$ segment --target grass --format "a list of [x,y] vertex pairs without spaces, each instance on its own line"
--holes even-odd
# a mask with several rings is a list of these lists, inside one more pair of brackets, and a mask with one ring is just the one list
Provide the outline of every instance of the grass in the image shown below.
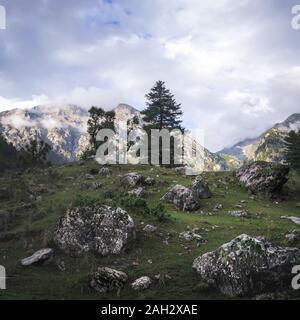
[[[284,215],[300,216],[300,210],[295,206],[300,200],[300,175],[291,171],[289,182],[284,191],[288,196],[288,200],[278,203],[260,196],[255,200],[250,199],[247,190],[239,186],[232,172],[203,173],[213,193],[213,198],[202,200],[200,209],[192,213],[178,211],[168,204],[164,204],[169,218],[166,222],[161,222],[151,215],[145,215],[131,207],[129,214],[134,218],[137,231],[137,239],[129,250],[117,256],[101,257],[91,254],[78,258],[70,258],[58,249],[52,241],[52,233],[57,220],[64,215],[67,208],[84,199],[110,205],[116,203],[116,198],[128,192],[121,184],[119,175],[134,171],[155,178],[157,184],[147,187],[145,198],[148,208],[154,208],[168,189],[175,184],[191,185],[193,178],[180,176],[172,169],[144,166],[112,166],[113,174],[110,178],[97,176],[96,180],[86,180],[84,175],[97,168],[97,163],[89,162],[82,166],[77,163],[54,167],[49,170],[31,169],[22,174],[4,173],[0,178],[0,187],[8,186],[12,189],[9,199],[1,200],[1,209],[8,210],[13,216],[9,230],[11,236],[0,242],[0,265],[5,266],[8,275],[7,290],[0,291],[0,299],[215,299],[226,298],[203,283],[192,269],[192,262],[197,256],[214,249],[242,233],[257,236],[264,236],[280,245],[287,245],[284,235],[298,226],[280,217]],[[129,276],[129,281],[121,291],[102,294],[94,292],[89,288],[88,281],[89,274],[99,266],[109,266],[126,272]],[[20,260],[46,245],[52,247],[55,252],[55,257],[44,266],[21,267]],[[133,291],[129,284],[139,276],[147,275],[153,278],[156,274],[161,274],[161,279],[154,282],[150,288],[142,292]],[[206,241],[198,247],[196,242],[186,242],[177,235],[188,228],[198,228]],[[47,191],[41,194],[42,200],[31,206],[24,206],[29,200],[29,191],[42,184],[46,185]],[[249,218],[236,218],[228,215],[228,210],[234,210],[237,204],[241,204],[241,200],[247,201],[241,205],[250,213]],[[82,184],[101,180],[103,187],[98,190],[82,190]],[[141,230],[146,222],[158,226],[158,231],[148,236]],[[224,208],[214,213],[213,208],[219,202]]]

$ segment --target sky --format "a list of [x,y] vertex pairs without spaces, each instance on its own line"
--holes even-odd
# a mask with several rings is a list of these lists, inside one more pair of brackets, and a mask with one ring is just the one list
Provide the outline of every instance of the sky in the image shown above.
[[145,106],[145,95],[157,80],[163,80],[174,95],[177,101],[182,104],[184,125],[196,135],[204,134],[205,147],[212,151],[216,151],[244,139],[257,136],[277,122],[282,121],[293,113],[300,112],[300,31],[292,28],[292,8],[300,0],[216,0],[212,1],[184,0],[0,0],[0,4],[6,8],[6,30],[0,30],[0,111],[16,108],[28,108],[36,105],[73,103],[87,108],[93,105],[110,109],[121,103],[127,103],[142,111]]

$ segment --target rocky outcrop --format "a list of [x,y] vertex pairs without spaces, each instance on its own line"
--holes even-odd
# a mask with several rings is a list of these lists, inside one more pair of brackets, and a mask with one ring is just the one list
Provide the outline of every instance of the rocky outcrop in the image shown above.
[[288,180],[289,167],[284,165],[259,161],[245,165],[237,171],[236,175],[240,182],[244,185],[253,193],[257,193],[261,192],[270,195],[281,192],[282,187]]
[[233,210],[235,211],[231,211],[227,212],[230,213],[228,214],[234,217],[238,217],[243,218],[248,217],[248,212],[245,210]]
[[163,196],[162,200],[164,200],[170,203],[174,204],[175,207],[180,210],[185,211],[191,211],[196,210],[199,208],[199,204],[192,191],[192,190],[184,186],[180,185],[177,185],[172,188]]
[[200,175],[196,177],[192,184],[192,186],[191,188],[195,199],[206,199],[211,197],[212,195],[209,189],[207,181]]
[[90,286],[96,291],[100,293],[106,293],[113,290],[122,288],[126,282],[128,278],[127,274],[121,271],[106,267],[99,267],[96,272],[93,273],[90,277]]
[[32,256],[22,259],[21,264],[24,266],[30,266],[34,264],[36,264],[43,263],[51,258],[53,254],[53,250],[50,248],[43,248],[45,249],[41,249],[34,253]]
[[114,209],[107,206],[96,206],[92,207],[76,207],[68,210],[65,216],[57,223],[54,234],[54,240],[60,249],[73,256],[79,255],[85,252],[91,251],[104,256],[111,254],[119,254],[124,248],[128,246],[135,237],[134,223],[131,217],[125,211],[120,208]]
[[291,274],[292,266],[300,257],[300,249],[294,248],[286,248],[275,246],[262,237],[253,237],[243,234],[224,244],[214,251],[203,254],[194,260],[193,267],[203,280],[216,288],[222,293],[229,296],[250,296],[266,292],[272,292],[275,290],[284,290],[289,288],[291,284]]
[[152,283],[151,279],[147,276],[143,276],[135,280],[131,285],[132,289],[139,291],[147,289],[151,284]]

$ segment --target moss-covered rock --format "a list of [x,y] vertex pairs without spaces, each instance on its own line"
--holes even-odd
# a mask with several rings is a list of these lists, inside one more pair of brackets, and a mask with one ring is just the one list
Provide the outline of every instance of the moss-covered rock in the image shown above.
[[272,163],[261,161],[257,161],[245,165],[237,171],[236,175],[242,184],[243,184],[253,193],[258,193],[260,192],[271,195],[275,193],[279,193],[281,191],[282,187],[288,180],[289,167],[285,165]]
[[201,277],[204,280],[224,294],[231,296],[250,296],[261,293],[268,292],[273,292],[280,289],[286,290],[290,287],[292,266],[300,257],[300,249],[296,248],[285,248],[275,246],[262,237],[253,237],[243,234],[224,244],[215,251],[206,253],[194,260],[193,267]]

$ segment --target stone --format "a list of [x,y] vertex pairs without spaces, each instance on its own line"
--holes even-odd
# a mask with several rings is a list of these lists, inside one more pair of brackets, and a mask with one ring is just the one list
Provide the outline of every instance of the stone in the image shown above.
[[195,199],[206,199],[211,197],[212,195],[209,189],[208,184],[204,178],[200,175],[196,177],[193,182],[192,185],[191,189],[193,193]]
[[177,209],[184,211],[191,211],[196,210],[199,208],[199,204],[197,200],[194,197],[192,190],[184,186],[180,185],[176,185],[167,192],[162,198],[162,200],[164,200],[168,202],[173,204]]
[[126,174],[122,179],[122,183],[130,187],[136,187],[137,185],[141,185],[144,181],[144,177],[141,175],[135,172],[133,172]]
[[147,177],[144,182],[144,184],[150,186],[155,184],[155,179],[150,177]]
[[147,224],[143,229],[144,232],[148,233],[152,233],[156,231],[157,229],[158,228],[150,224]]
[[299,217],[289,216],[288,217],[284,216],[280,218],[284,218],[287,219],[293,222],[298,225],[300,225],[300,218]]
[[45,249],[41,249],[36,252],[31,256],[23,259],[21,260],[21,264],[24,266],[30,266],[34,264],[42,263],[48,260],[52,257],[53,253],[53,250],[50,248],[43,248]]
[[186,175],[186,168],[184,167],[178,167],[173,170],[175,170],[177,174],[182,175]]
[[274,245],[262,237],[253,237],[243,234],[222,245],[214,251],[203,254],[194,260],[193,267],[203,280],[224,294],[232,297],[241,296],[248,296],[290,288],[291,282],[291,272],[293,264],[300,258],[300,248],[280,247]]
[[111,174],[112,174],[110,169],[106,167],[102,167],[99,171],[99,175],[106,177],[111,176]]
[[184,231],[179,234],[179,237],[182,238],[187,241],[191,241],[196,240],[198,242],[203,242],[203,237],[199,234],[196,233],[192,231]]
[[239,180],[251,193],[255,194],[261,192],[269,195],[273,195],[279,193],[284,185],[288,180],[289,167],[285,165],[275,163],[271,163],[262,161],[257,161],[245,165],[239,169],[236,173],[236,175]]
[[95,178],[95,176],[90,174],[85,174],[84,178],[87,180],[94,180]]
[[285,239],[290,243],[291,243],[291,244],[300,240],[300,230],[294,230],[290,233],[285,235]]
[[90,286],[96,291],[100,293],[106,293],[113,290],[122,288],[126,282],[128,278],[127,274],[121,271],[116,270],[108,267],[99,267],[96,272],[93,273],[90,277]]
[[64,217],[60,219],[55,228],[54,235],[54,240],[60,249],[72,256],[77,256],[83,253],[91,251],[103,256],[111,254],[120,254],[135,238],[135,230],[133,221],[126,211],[119,208],[115,209],[111,207],[102,205],[104,206],[78,207],[69,209]]
[[228,212],[231,216],[236,217],[248,217],[248,212],[244,210],[233,210],[235,211],[230,211]]
[[4,210],[0,210],[0,232],[6,232],[8,228],[9,217],[10,217],[8,212]]
[[139,198],[143,197],[145,194],[145,189],[143,187],[139,187],[137,188],[132,190],[128,192],[130,194],[135,196]]
[[131,285],[132,289],[139,291],[144,290],[150,287],[151,283],[152,283],[150,277],[146,276],[142,276],[134,281]]

